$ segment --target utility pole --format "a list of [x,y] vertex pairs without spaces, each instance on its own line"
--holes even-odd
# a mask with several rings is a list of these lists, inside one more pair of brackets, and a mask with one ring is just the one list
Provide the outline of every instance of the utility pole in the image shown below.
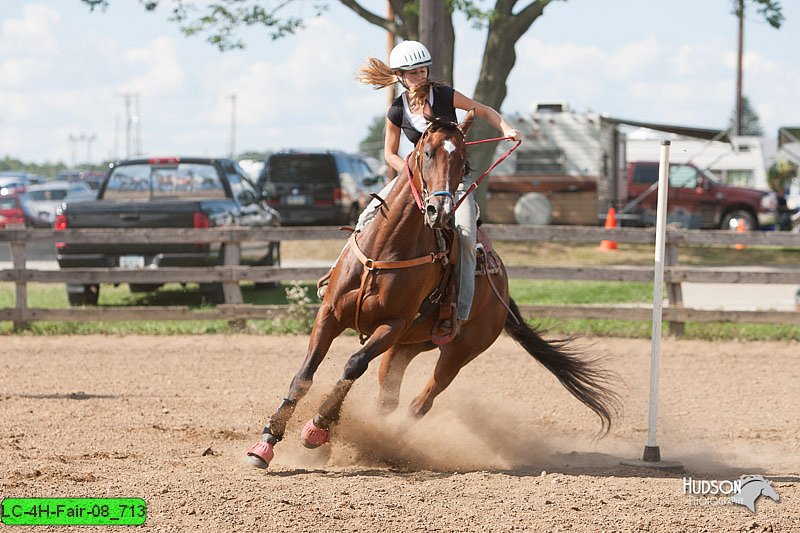
[[738,24],[738,44],[737,67],[736,96],[735,116],[732,133],[736,135],[742,135],[743,123],[743,90],[742,86],[743,74],[743,49],[744,27],[744,0],[738,0],[737,10]]
[[96,134],[93,133],[87,136],[86,135],[87,147],[87,152],[86,161],[87,167],[91,165],[91,147],[92,143],[96,140]]
[[434,60],[433,64],[430,68],[430,78],[434,80],[440,80],[444,78],[444,72],[442,60],[436,61],[444,56],[443,52],[444,46],[444,31],[445,3],[441,0],[420,0],[419,5],[419,17],[418,28],[420,40],[429,50]]
[[126,159],[131,157],[131,130],[132,126],[131,103],[131,93],[127,93],[123,95],[125,100],[125,113],[126,119],[125,142],[125,155]]
[[[130,158],[133,153],[141,154],[141,134],[140,123],[139,100],[139,93],[119,93],[115,95],[124,98],[126,123],[125,130],[125,158]],[[131,137],[133,132],[135,138]]]
[[135,150],[136,155],[142,154],[141,139],[141,125],[140,106],[140,102],[139,93],[135,93],[133,94],[135,106],[135,114],[132,119],[136,127],[135,135],[136,135],[135,147],[136,151]]
[[236,154],[235,149],[236,127],[236,104],[237,96],[235,93],[228,96],[231,101],[231,121],[230,134],[229,151],[229,155],[230,159],[235,159]]
[[[396,34],[391,28],[387,33],[387,62],[392,50],[396,44]],[[396,83],[387,88],[387,109],[389,108],[396,98]],[[395,20],[395,13],[392,5],[391,0],[387,0],[387,19],[392,25]],[[389,165],[387,165],[387,176],[389,180],[393,179],[396,175],[395,169]]]
[[76,154],[77,144],[79,140],[79,137],[69,133],[68,137],[71,147],[71,167],[75,168],[76,164]]

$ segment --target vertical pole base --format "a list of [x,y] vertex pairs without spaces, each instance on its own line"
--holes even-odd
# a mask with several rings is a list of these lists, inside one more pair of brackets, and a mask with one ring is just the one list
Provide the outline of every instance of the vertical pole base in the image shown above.
[[661,462],[660,450],[659,446],[645,446],[642,460],[645,462]]

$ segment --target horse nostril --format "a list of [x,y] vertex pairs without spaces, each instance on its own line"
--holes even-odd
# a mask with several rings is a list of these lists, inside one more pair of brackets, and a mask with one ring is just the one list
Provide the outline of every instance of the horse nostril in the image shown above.
[[431,204],[428,204],[426,208],[426,215],[431,218],[436,217],[437,213],[437,207]]

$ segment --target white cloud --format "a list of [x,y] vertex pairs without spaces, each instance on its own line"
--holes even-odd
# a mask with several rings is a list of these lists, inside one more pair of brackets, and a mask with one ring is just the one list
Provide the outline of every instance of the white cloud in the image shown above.
[[58,49],[57,41],[54,29],[60,23],[60,15],[57,10],[43,5],[30,4],[22,7],[22,18],[10,18],[3,22],[0,32],[0,54],[18,53],[22,51],[31,55],[52,53]]
[[144,95],[153,96],[173,92],[182,88],[185,75],[182,61],[178,52],[178,46],[174,39],[166,37],[158,37],[143,47],[129,49],[122,52],[122,60],[126,63],[126,67],[134,71],[134,76],[119,83],[121,90],[127,92],[138,92]]
[[628,80],[634,78],[637,74],[646,69],[653,67],[657,67],[662,53],[662,47],[655,36],[651,35],[642,41],[632,42],[613,52],[606,62],[606,71],[610,77],[623,80]]
[[717,39],[709,42],[696,42],[680,45],[673,53],[668,49],[664,50],[664,54],[675,75],[682,77],[700,76],[707,79],[709,72],[730,72],[734,66],[728,62],[729,52],[722,40]]

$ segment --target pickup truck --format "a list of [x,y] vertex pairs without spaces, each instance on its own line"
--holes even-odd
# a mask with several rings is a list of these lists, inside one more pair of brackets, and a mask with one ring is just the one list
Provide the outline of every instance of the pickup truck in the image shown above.
[[[667,221],[690,229],[736,229],[741,219],[748,230],[763,229],[773,226],[777,220],[777,197],[774,193],[750,188],[727,185],[719,182],[711,175],[690,163],[675,163],[670,165]],[[658,162],[627,162],[628,203],[620,212],[622,225],[655,225],[657,202]]]
[[[280,225],[280,215],[265,203],[261,195],[236,162],[228,159],[184,157],[133,159],[112,163],[99,190],[96,200],[64,203],[57,212],[55,230],[79,228],[201,228],[227,226],[270,227]],[[142,268],[211,266],[221,264],[224,256],[220,244],[184,243],[80,244],[58,243],[57,259],[61,268]],[[256,243],[256,250],[242,250],[242,263],[267,266],[278,265],[280,261],[279,242]],[[67,284],[67,294],[70,305],[97,305],[100,285]],[[200,289],[205,299],[215,303],[222,302],[222,284],[201,284]],[[129,284],[132,292],[149,292],[159,289],[160,283]]]

